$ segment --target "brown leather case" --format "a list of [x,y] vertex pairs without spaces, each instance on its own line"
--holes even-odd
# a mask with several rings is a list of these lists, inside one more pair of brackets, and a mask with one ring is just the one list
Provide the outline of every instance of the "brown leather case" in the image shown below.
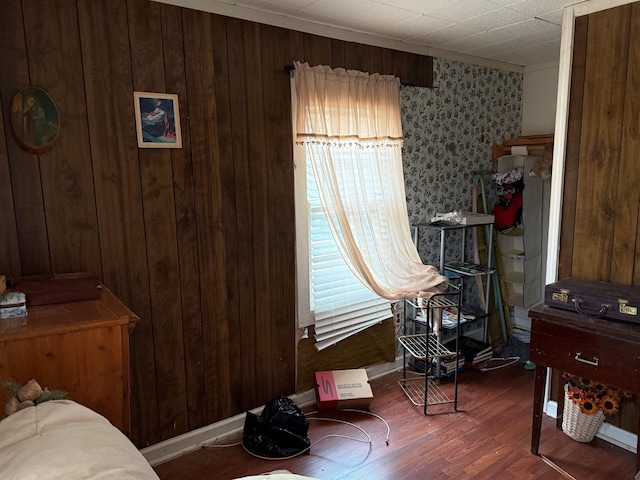
[[605,318],[635,323],[640,323],[640,317],[638,309],[640,305],[640,287],[618,285],[610,283],[571,278],[567,278],[545,286],[545,304],[552,307],[575,311],[593,318]]
[[102,292],[101,284],[95,275],[87,273],[67,273],[63,274],[59,274],[23,277],[17,280],[14,289],[18,291],[23,292],[26,296],[27,307],[77,301],[94,300],[101,298]]

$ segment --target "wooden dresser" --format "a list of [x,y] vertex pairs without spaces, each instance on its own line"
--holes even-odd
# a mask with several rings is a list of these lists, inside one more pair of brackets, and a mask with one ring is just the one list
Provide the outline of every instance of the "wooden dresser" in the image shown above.
[[138,318],[103,285],[101,299],[28,307],[28,316],[0,320],[0,382],[11,380],[24,384],[34,377],[43,388],[58,389],[68,392],[71,399],[92,409],[105,417],[126,435],[130,433],[129,339]]
[[[534,393],[531,453],[538,454],[543,407],[543,397],[547,371],[547,366],[553,368],[634,392],[637,399],[640,392],[640,325],[593,318],[573,312],[545,306],[540,306],[528,311],[532,321],[531,328],[530,358],[536,365]],[[564,396],[559,394],[558,407],[557,427],[561,428],[564,400]],[[637,467],[640,471],[640,436],[638,436]],[[559,375],[558,382],[559,392],[564,381]]]

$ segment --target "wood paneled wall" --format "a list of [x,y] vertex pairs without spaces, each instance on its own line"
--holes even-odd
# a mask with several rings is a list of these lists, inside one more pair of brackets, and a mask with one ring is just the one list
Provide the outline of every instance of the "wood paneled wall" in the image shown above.
[[[640,3],[635,3],[576,18],[575,26],[563,199],[558,278],[571,277],[630,285],[640,286],[640,139],[640,42]],[[631,432],[637,432],[639,410],[637,402],[624,404],[620,414],[606,420]]]
[[[141,318],[132,336],[132,439],[140,448],[256,407],[279,395],[295,392],[295,241],[293,172],[289,80],[285,67],[297,60],[398,75],[404,83],[431,86],[432,58],[306,34],[142,0],[5,0],[0,15],[0,97],[4,129],[0,139],[0,272],[11,276],[80,271],[93,272]],[[62,131],[55,148],[38,157],[21,150],[11,136],[8,109],[16,91],[29,85],[43,87],[55,101],[60,113]],[[179,95],[183,149],[138,149],[136,142],[133,91],[175,93]]]
[[570,276],[629,285],[640,285],[640,156],[640,135],[638,127],[640,116],[640,101],[637,93],[640,86],[640,45],[637,41],[640,30],[640,4],[635,3],[577,18],[576,23],[566,156],[565,184],[563,198],[559,278]]

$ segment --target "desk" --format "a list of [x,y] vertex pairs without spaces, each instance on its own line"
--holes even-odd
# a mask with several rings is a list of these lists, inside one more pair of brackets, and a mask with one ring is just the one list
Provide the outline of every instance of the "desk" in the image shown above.
[[128,435],[130,431],[129,335],[138,318],[103,285],[101,299],[28,307],[28,316],[0,320],[0,382],[11,379],[23,385],[34,377],[41,386],[66,391],[71,399],[88,407],[104,416],[115,426]]
[[[572,312],[545,306],[539,306],[529,311],[531,327],[530,360],[536,363],[534,392],[531,453],[538,455],[543,409],[543,400],[547,367],[558,369],[640,394],[640,325],[630,324],[607,320],[592,318]],[[564,396],[559,394],[557,426],[561,428]],[[637,470],[640,470],[640,434],[637,452]],[[598,365],[585,363],[585,359]],[[560,377],[559,384],[564,381]]]

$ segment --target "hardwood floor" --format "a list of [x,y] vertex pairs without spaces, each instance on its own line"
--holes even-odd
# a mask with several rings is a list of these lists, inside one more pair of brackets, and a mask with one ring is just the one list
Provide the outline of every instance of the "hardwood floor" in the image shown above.
[[[430,407],[428,416],[423,415],[422,408],[413,405],[398,385],[399,371],[371,381],[374,397],[369,410],[384,418],[391,429],[389,445],[385,443],[387,428],[378,418],[358,412],[331,412],[329,416],[356,423],[372,437],[371,445],[342,438],[319,439],[332,433],[365,439],[364,434],[351,426],[330,422],[312,421],[309,431],[312,447],[309,453],[292,459],[272,461],[259,459],[247,453],[241,445],[203,448],[154,467],[162,480],[214,479],[225,480],[282,469],[324,480],[361,480],[487,479],[541,479],[550,480],[572,478],[580,480],[617,479],[634,479],[636,455],[597,438],[586,444],[575,442],[555,427],[555,419],[544,416],[540,452],[549,462],[530,453],[533,381],[533,371],[525,370],[521,363],[489,372],[470,370],[461,372],[459,380],[459,411],[454,413],[451,404]],[[224,441],[229,444],[240,440],[239,436]]]

